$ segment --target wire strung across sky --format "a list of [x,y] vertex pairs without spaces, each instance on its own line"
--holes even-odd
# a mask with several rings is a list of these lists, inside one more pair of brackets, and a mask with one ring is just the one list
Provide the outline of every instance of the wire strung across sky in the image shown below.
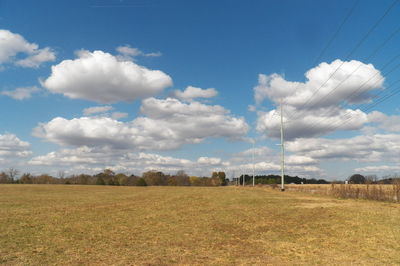
[[[318,88],[298,109],[300,110],[304,108],[318,93],[327,83],[340,69],[344,64],[361,46],[367,39],[371,34],[383,20],[400,0],[395,0],[386,10],[384,13],[374,24],[357,44],[348,54],[339,66],[335,70]],[[398,29],[393,33],[380,45],[374,50],[368,58],[375,55],[379,50],[383,48],[384,45],[397,34],[400,29]],[[304,111],[298,113],[294,118],[292,114],[289,114],[288,119],[291,120],[296,120],[304,115]],[[349,78],[355,71],[348,76]],[[319,101],[316,101],[315,105]]]
[[[342,101],[347,102],[345,101],[350,102],[352,98],[359,95],[363,93],[362,88],[369,82],[379,74],[379,72],[377,72],[367,80],[354,91],[344,100]],[[375,81],[373,87],[376,86],[379,82],[383,80],[392,73],[400,67],[400,63],[396,65],[390,70],[382,75],[382,77]],[[308,129],[311,130],[316,128],[316,127],[324,122],[330,118],[322,118],[317,121],[313,122]],[[382,70],[389,66],[395,59],[400,57],[400,53],[399,55],[394,56],[390,61],[386,63]],[[321,116],[327,116],[331,114],[333,110],[328,110],[329,113],[325,113]],[[397,80],[388,87],[386,89],[390,88],[392,86],[400,80]],[[379,95],[385,91],[381,90],[379,94],[377,95]],[[293,121],[288,121],[291,122],[295,122]]]
[[[341,80],[340,83],[335,86],[329,93],[325,95],[310,107],[309,109],[311,109],[316,106],[317,103],[321,104],[324,101],[330,96],[346,81],[365,64],[361,63],[346,77],[346,78]],[[377,53],[379,51],[387,44],[389,40],[391,40],[394,36],[400,32],[400,27],[398,27],[393,33],[366,58],[365,61],[367,61],[374,57]],[[376,73],[376,74],[371,77],[360,86],[347,97],[343,100],[344,102],[347,101],[347,102],[356,96],[360,95],[362,93],[361,89],[373,78],[379,74],[379,72]],[[394,57],[380,69],[382,70],[388,66],[393,61],[400,56],[400,55],[398,55]],[[286,121],[287,124],[296,120],[289,120],[291,121]],[[393,71],[394,69],[388,73],[383,76],[385,76]],[[384,77],[380,79],[380,80],[384,79]]]
[[[352,15],[353,14],[355,9],[359,2],[359,0],[356,0],[353,5],[350,9],[349,11],[342,21],[337,29],[321,52],[314,61],[312,65],[316,65],[337,37],[339,33],[342,29],[345,24]],[[269,121],[270,122],[278,112],[276,109]],[[300,85],[300,84],[300,83],[296,86],[295,90],[296,92]],[[280,103],[284,105],[286,103],[283,101]]]
[[[370,59],[374,56],[392,39],[400,32],[400,26],[396,30],[391,33],[389,37],[384,40],[367,58],[366,60]],[[378,72],[372,76],[342,101],[344,102],[350,102],[354,97],[359,95],[363,93],[362,88],[370,81],[380,73]],[[320,99],[319,102],[320,103],[327,98],[339,87],[364,64],[360,63],[358,67],[344,79],[333,89],[327,94]],[[309,130],[315,129],[318,126],[330,118],[325,118],[319,119],[310,125]],[[375,84],[381,81],[395,70],[399,68],[400,64],[398,64],[389,71],[383,74],[381,78],[374,83]],[[398,58],[400,57],[400,53],[390,59],[381,69],[382,71]],[[329,116],[333,112],[331,109],[327,111],[330,113],[325,113],[321,116]],[[286,123],[294,122],[295,120],[286,121]],[[338,126],[344,125],[343,123]],[[346,119],[347,122],[350,119]]]
[[[369,111],[376,106],[389,99],[393,96],[399,93],[400,93],[400,87],[396,87],[398,88],[392,90],[392,92],[387,95],[380,98],[376,101],[365,107],[366,108],[361,109],[361,111],[365,113],[365,112]],[[347,119],[336,125],[334,123],[334,127],[331,127],[332,125],[329,126],[330,131],[336,130],[344,124],[348,122],[349,120],[353,118],[353,115],[349,114],[347,114]],[[390,87],[399,82],[400,80],[400,79],[390,85]]]

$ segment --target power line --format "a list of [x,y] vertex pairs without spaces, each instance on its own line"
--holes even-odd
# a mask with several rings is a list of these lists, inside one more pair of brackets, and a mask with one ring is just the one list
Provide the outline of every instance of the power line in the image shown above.
[[[327,83],[339,70],[344,64],[349,57],[352,56],[355,52],[363,43],[388,14],[400,0],[395,0],[386,10],[385,12],[375,23],[367,32],[363,37],[357,44],[349,53],[342,62],[328,78],[328,79],[323,82],[321,86],[309,97],[305,103],[301,105],[301,107],[297,109],[303,109],[313,98]],[[375,55],[379,49],[381,49],[387,42],[386,40],[385,42],[379,46],[378,47],[370,56]],[[293,116],[289,116],[288,118],[294,120],[299,118],[301,116],[303,112],[302,112],[296,116],[295,119],[293,119]],[[393,34],[388,38],[391,39]],[[397,29],[396,34],[398,31]]]
[[[320,103],[327,98],[334,92],[358,70],[365,64],[361,63],[353,70],[353,71],[334,88],[327,94],[322,97],[319,101]],[[376,53],[386,45],[394,36],[400,32],[400,27],[398,27],[395,31],[370,54],[365,60],[367,61],[377,54]],[[347,99],[350,99],[358,93],[362,88],[367,83],[374,77],[378,74],[378,72],[365,82],[356,90],[347,97]],[[394,60],[400,56],[400,54],[394,57],[386,63],[382,69],[382,70],[392,63]],[[388,74],[394,70],[394,69],[392,71],[388,71],[390,72],[384,75],[386,76]],[[317,104],[315,102],[315,104],[311,106],[313,107]]]
[[[363,112],[371,110],[372,108],[381,103],[389,99],[393,96],[399,93],[400,93],[400,88],[399,86],[396,90],[392,90],[394,91],[390,94],[383,97],[378,101],[374,103],[374,104],[363,110],[362,110]],[[353,118],[351,115],[347,119],[338,125],[333,128],[332,130],[335,130],[341,126],[349,120]]]
[[[370,81],[380,73],[378,72],[372,76],[362,84],[354,91],[343,100],[349,102],[353,98],[358,95],[362,94],[362,88]],[[384,40],[368,57],[367,60],[371,58],[376,55],[378,51],[384,47],[394,36],[400,32],[400,26],[395,31],[391,33],[389,37]],[[354,69],[352,73],[351,73],[344,79],[334,88],[327,94],[322,97],[319,101],[320,104],[327,98],[336,90],[347,80],[364,64],[360,63],[357,68]],[[330,117],[319,119],[311,124],[309,128],[311,130],[315,128],[320,124],[329,119]],[[384,77],[388,75],[400,66],[400,64],[398,64],[388,72],[384,74],[382,78],[378,80],[373,84],[375,84],[384,79]],[[396,59],[400,56],[400,54],[393,57],[383,66],[382,70],[388,66]],[[328,115],[333,112],[331,109],[324,113],[323,116]],[[303,114],[306,112],[304,111],[301,113]],[[315,103],[312,107],[316,105]],[[288,122],[293,122],[293,120]]]
[[342,21],[340,25],[330,39],[327,44],[316,59],[314,61],[312,65],[316,65],[322,57],[323,55],[333,42],[336,38],[338,34],[339,33],[346,22],[350,17],[353,13],[355,9],[359,2],[359,0],[356,0],[351,8],[345,17]]
[[[322,57],[333,42],[334,41],[346,22],[350,18],[359,2],[359,0],[356,0],[353,5],[350,9],[348,13],[346,15],[337,29],[328,42],[314,61],[312,65],[313,66],[317,64]],[[272,120],[277,113],[277,111],[275,111],[269,120],[270,121]],[[296,87],[295,90],[296,92],[300,85],[300,81],[299,83]],[[284,105],[284,100],[283,103]]]
[[[400,92],[400,87],[396,88],[397,89],[392,90],[392,92],[387,95],[383,96],[373,103],[361,109],[361,111],[365,113],[366,112],[370,110],[377,105],[387,100],[391,97],[395,95]],[[334,123],[333,127],[328,127],[329,131],[333,131],[337,129],[347,122],[348,121],[353,118],[353,115],[351,114],[346,114],[345,120],[340,122],[339,124],[335,123]],[[400,79],[398,79],[388,87],[388,88],[399,82],[400,82]]]
[[[363,92],[361,90],[365,85],[379,74],[379,72],[377,72],[362,84],[354,91],[348,96],[344,99],[348,102],[354,97],[359,95]],[[384,74],[383,74],[381,78],[375,81],[373,86],[374,86],[379,82],[381,81],[391,73],[400,67],[400,63],[394,67],[390,70]],[[310,125],[309,129],[315,129],[317,125],[322,123],[323,122],[329,118],[323,118],[315,122]],[[396,58],[400,57],[400,54],[399,54],[395,56],[388,62],[383,66],[382,70],[384,69],[392,63]],[[327,113],[323,114],[328,116],[331,112]],[[397,82],[398,81],[394,82],[397,83]],[[382,90],[381,93],[383,92]]]

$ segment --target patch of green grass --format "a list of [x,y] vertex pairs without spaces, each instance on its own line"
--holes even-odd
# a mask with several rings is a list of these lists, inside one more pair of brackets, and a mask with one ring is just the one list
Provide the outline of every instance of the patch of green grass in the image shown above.
[[356,200],[343,200],[294,192],[282,192],[264,188],[218,187],[132,187],[41,185],[0,185],[0,264],[40,265],[47,264],[70,265],[166,265],[175,264],[198,265],[230,265],[234,264],[255,265],[321,264],[332,265],[360,264],[365,265],[400,264],[400,204]]

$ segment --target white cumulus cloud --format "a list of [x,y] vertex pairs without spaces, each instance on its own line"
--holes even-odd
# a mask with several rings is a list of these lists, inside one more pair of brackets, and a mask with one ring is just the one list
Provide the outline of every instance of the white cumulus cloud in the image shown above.
[[212,106],[203,104],[198,102],[184,103],[172,98],[162,99],[149,98],[142,101],[141,111],[143,115],[130,122],[121,122],[109,117],[102,116],[74,118],[69,120],[61,117],[57,117],[46,123],[40,124],[34,131],[34,135],[55,143],[62,145],[97,147],[102,145],[116,149],[157,150],[164,150],[175,149],[184,144],[201,143],[205,138],[216,137],[224,137],[230,139],[237,139],[247,135],[248,126],[244,119],[232,116],[229,111],[218,105]]
[[53,93],[60,93],[67,97],[74,99],[84,99],[101,103],[113,103],[123,101],[131,101],[160,93],[164,89],[172,85],[172,79],[166,74],[158,70],[150,70],[131,61],[121,61],[116,57],[108,53],[100,51],[88,52],[90,51],[80,51],[76,60],[64,60],[59,64],[52,67],[52,73],[46,80],[42,82],[43,86]]
[[15,135],[13,134],[8,133],[0,135],[0,157],[5,157],[3,158],[12,157],[26,157],[32,154],[29,143],[21,140]]
[[[367,64],[354,60],[346,62],[337,59],[331,63],[322,63],[306,73],[306,82],[293,82],[285,80],[281,75],[275,74],[269,75],[259,74],[259,84],[254,88],[256,104],[261,104],[266,97],[276,105],[283,103],[284,110],[283,112],[287,138],[312,137],[332,132],[336,130],[352,130],[361,129],[364,124],[368,122],[367,114],[358,109],[345,108],[344,105],[350,105],[358,103],[368,102],[372,100],[371,91],[383,88],[384,79],[379,70],[375,69],[372,64]],[[280,114],[277,110],[263,111],[258,112],[257,130],[273,137],[279,136]]]
[[357,172],[369,174],[378,174],[381,176],[383,176],[387,174],[399,173],[400,171],[400,165],[378,165],[374,166],[370,166],[362,167],[354,169],[355,172]]
[[[326,108],[325,112],[330,114],[326,115],[317,111],[313,112],[305,112],[301,117],[291,120],[286,117],[283,118],[285,131],[284,135],[286,139],[312,137],[329,133],[338,130],[354,130],[361,129],[364,124],[369,122],[368,115],[360,110],[344,109],[337,107]],[[274,110],[267,112],[258,112],[257,124],[256,128],[258,132],[265,133],[265,132],[271,137],[279,138],[280,134],[280,114],[274,113],[278,111]]]
[[[246,158],[243,157],[241,162],[229,159],[224,160],[220,158],[203,156],[195,160],[191,160],[169,156],[165,156],[153,153],[138,152],[134,152],[126,150],[116,150],[109,147],[94,147],[82,146],[75,148],[68,148],[42,155],[33,157],[29,162],[30,166],[47,167],[50,169],[62,169],[69,173],[95,173],[101,171],[105,168],[110,168],[116,171],[130,173],[140,174],[145,171],[154,170],[162,171],[165,173],[175,173],[179,170],[185,170],[189,175],[210,176],[213,171],[226,171],[227,177],[238,176],[242,174],[251,174],[253,170],[253,164],[250,157]],[[316,176],[322,172],[312,159],[302,156],[289,156],[287,167],[288,174],[304,175],[311,176]],[[265,162],[265,158],[257,158],[254,164],[256,174],[267,174],[278,173],[280,170],[280,161],[279,156],[271,156],[269,160]],[[247,150],[240,154],[248,154]]]
[[[35,68],[39,67],[42,63],[50,61],[54,61],[56,58],[55,53],[48,46],[40,50],[37,44],[28,42],[20,35],[4,29],[0,29],[0,64],[9,63],[14,62],[16,65],[24,67]],[[17,55],[23,58],[21,59],[17,59]]]
[[30,55],[27,58],[16,61],[16,65],[23,66],[21,67],[35,68],[39,67],[43,62],[54,61],[55,61],[56,57],[55,54],[50,48],[46,47],[47,48],[41,49]]
[[[192,175],[209,176],[212,171],[221,170],[220,166],[215,164],[212,160],[209,162],[200,159],[192,161],[191,160],[169,156],[164,156],[152,153],[120,151],[115,150],[111,150],[105,147],[101,147],[103,148],[82,146],[74,149],[65,149],[34,157],[29,162],[30,166],[47,167],[50,169],[62,169],[69,173],[97,173],[106,167],[120,172],[133,173],[138,175],[145,171],[154,170],[162,171],[165,173],[174,174],[179,170],[183,170]],[[198,161],[202,161],[200,164]]]
[[383,129],[389,132],[400,132],[400,116],[398,115],[387,115],[381,112],[377,111],[374,111],[368,114],[368,116],[369,122],[377,124],[379,128]]
[[[264,146],[260,147],[254,147],[232,155],[232,157],[227,161],[228,165],[227,169],[230,171],[234,171],[237,173],[242,173],[252,175],[253,167],[256,175],[271,174],[279,174],[281,169],[281,157],[280,153]],[[318,167],[319,161],[306,155],[299,155],[287,154],[285,160],[285,165],[286,173],[292,175],[298,175],[317,176],[322,173],[321,169]]]
[[373,135],[356,136],[351,138],[338,139],[316,138],[300,138],[293,141],[287,142],[286,149],[291,152],[301,155],[308,156],[316,160],[326,159],[335,160],[350,160],[362,162],[392,161],[397,159],[400,154],[400,135],[394,134],[375,134]]
[[123,123],[108,117],[86,117],[76,118],[69,120],[61,117],[57,117],[46,123],[44,123],[35,128],[33,134],[38,137],[44,138],[48,141],[62,145],[83,146],[110,146],[116,149],[121,149],[132,148],[139,140],[134,137],[139,135],[137,129],[128,124]]
[[187,101],[191,101],[197,98],[211,98],[217,96],[218,92],[213,88],[203,89],[191,86],[189,86],[183,91],[175,90],[173,94],[176,98]]

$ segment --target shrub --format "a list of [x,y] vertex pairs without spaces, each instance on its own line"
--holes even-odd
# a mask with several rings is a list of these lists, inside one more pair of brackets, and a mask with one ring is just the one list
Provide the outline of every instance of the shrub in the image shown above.
[[139,178],[137,181],[136,186],[147,186],[147,184],[144,178]]
[[157,171],[149,171],[144,173],[143,172],[142,178],[144,178],[144,179],[148,185],[152,186],[156,186],[167,185],[167,178],[164,174],[164,173]]
[[102,177],[98,177],[96,183],[96,185],[105,185],[105,182],[103,178]]
[[359,174],[355,174],[353,175],[349,178],[349,182],[353,184],[364,184],[366,183],[366,179],[363,175]]

